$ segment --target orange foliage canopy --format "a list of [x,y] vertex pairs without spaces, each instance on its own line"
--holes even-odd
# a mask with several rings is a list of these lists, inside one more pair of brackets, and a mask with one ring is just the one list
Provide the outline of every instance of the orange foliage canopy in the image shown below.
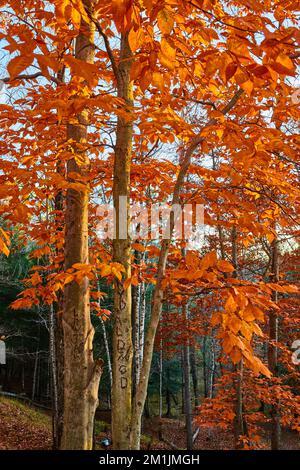
[[[1,148],[0,175],[1,216],[6,228],[0,232],[0,250],[9,255],[9,230],[18,226],[21,242],[33,239],[36,246],[31,256],[44,261],[36,266],[26,288],[14,308],[24,307],[41,302],[51,304],[65,284],[86,276],[93,282],[96,272],[111,281],[113,277],[122,278],[122,266],[111,263],[111,247],[97,239],[95,210],[98,200],[110,200],[112,189],[115,121],[118,116],[134,121],[133,159],[131,177],[131,201],[147,202],[170,201],[186,147],[194,145],[193,159],[186,169],[186,178],[180,189],[182,202],[205,204],[205,221],[213,230],[238,228],[240,242],[246,248],[251,247],[257,238],[274,239],[279,231],[290,236],[297,234],[297,218],[299,214],[299,186],[297,161],[299,108],[292,98],[295,89],[293,85],[299,59],[298,3],[292,0],[283,2],[242,0],[224,2],[216,0],[96,0],[93,12],[87,9],[83,0],[1,1],[0,45],[6,58],[7,72],[3,78],[9,98],[0,104],[0,144]],[[247,281],[233,277],[234,267],[210,246],[208,255],[194,249],[182,258],[180,247],[173,244],[163,288],[176,298],[175,305],[184,304],[187,295],[197,291],[217,292],[221,307],[213,316],[212,323],[219,327],[224,349],[236,363],[242,358],[255,372],[269,375],[267,368],[253,353],[252,338],[263,334],[257,323],[264,321],[266,311],[278,308],[272,300],[272,292],[295,292],[283,281],[267,286],[261,278]],[[78,113],[84,109],[89,113],[88,140],[80,144],[90,157],[90,171],[87,177],[91,188],[90,211],[91,261],[62,272],[64,234],[62,213],[55,208],[55,198],[70,188],[81,192],[82,181],[65,177],[66,162],[73,158],[81,165],[81,153],[76,154],[66,135],[67,124],[78,122]],[[134,93],[134,112],[116,94],[116,66],[119,61],[119,32],[128,31],[133,60],[131,75]],[[82,19],[94,25],[96,36],[94,64],[83,63],[74,57],[73,45]],[[148,262],[134,267],[132,282],[155,282],[157,244],[149,244],[146,250]]]

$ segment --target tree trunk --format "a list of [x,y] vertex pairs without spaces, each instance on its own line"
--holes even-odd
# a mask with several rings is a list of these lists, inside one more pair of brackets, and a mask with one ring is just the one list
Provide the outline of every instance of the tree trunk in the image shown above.
[[123,99],[127,105],[128,118],[118,117],[116,136],[113,190],[113,198],[116,217],[116,232],[113,244],[113,261],[121,264],[125,270],[122,281],[115,279],[114,298],[113,358],[113,382],[112,405],[112,437],[114,450],[125,450],[130,448],[130,432],[132,389],[132,352],[131,289],[130,285],[124,288],[124,281],[131,277],[131,261],[130,240],[128,232],[129,226],[130,169],[132,150],[133,122],[129,114],[133,108],[132,83],[130,79],[130,73],[132,61],[132,56],[128,41],[128,33],[122,33],[121,38],[120,63],[118,69],[118,97]]
[[195,348],[190,346],[190,359],[191,373],[193,386],[195,407],[199,406],[199,396],[198,384],[197,369]]
[[170,378],[170,371],[168,366],[167,364],[166,371],[166,409],[167,407],[165,416],[169,418],[173,417],[172,416],[172,405],[171,396],[171,392],[169,388]]
[[[192,418],[191,396],[190,389],[190,359],[189,344],[188,339],[183,346],[183,358],[184,380],[184,396],[185,410],[186,432],[186,442],[187,450],[193,450],[193,441]],[[183,307],[183,312],[187,320],[187,313],[186,306]]]
[[32,388],[31,399],[33,401],[34,401],[36,394],[37,375],[38,367],[39,353],[38,348],[35,355],[34,369],[33,378]]
[[[51,358],[52,366],[52,380],[53,388],[52,392],[53,404],[53,446],[54,450],[60,449],[63,430],[64,391],[64,339],[62,322],[63,304],[63,293],[59,290],[57,293],[57,301],[51,306],[50,317],[50,329],[53,328],[54,337],[53,340],[52,351],[53,357]],[[64,196],[62,191],[58,191],[55,197],[55,213],[57,236],[63,229]],[[57,167],[57,172],[65,178],[65,164],[58,160]],[[61,254],[57,248],[57,255]],[[62,271],[63,266],[59,267]]]
[[159,363],[159,417],[162,418],[163,410],[163,352],[162,337],[160,340]]
[[[93,427],[95,411],[98,403],[98,393],[99,383],[102,367],[100,361],[93,362],[93,341],[94,331],[90,317],[90,298],[89,281],[86,276],[78,281],[67,284],[64,291],[63,327],[64,339],[64,404],[63,431],[61,449],[80,450],[88,450],[93,448]],[[65,235],[65,270],[71,268],[74,263],[89,264],[88,241],[88,218],[89,186],[88,180],[89,174],[89,160],[84,148],[87,138],[87,129],[89,122],[87,110],[83,110],[77,117],[77,123],[67,124],[67,140],[71,140],[74,155],[80,155],[80,166],[75,159],[68,160],[67,167],[68,182],[81,182],[82,190],[68,188],[66,196]],[[94,59],[94,26],[92,22],[87,23],[82,19],[79,33],[76,39],[75,50],[75,57],[85,62],[92,63]],[[87,9],[91,10],[92,4],[90,0],[84,2]]]
[[[64,338],[62,322],[63,306],[63,291],[57,291],[57,300],[51,307],[53,310],[49,313],[53,316],[52,323],[53,321],[54,335],[53,352],[54,356],[52,360],[52,376],[53,386],[56,381],[55,389],[52,392],[52,400],[56,402],[53,407],[53,450],[60,449],[63,430],[64,391]],[[60,188],[55,195],[54,205],[55,211],[55,221],[57,237],[57,242],[59,243],[64,230],[64,193]],[[56,166],[57,173],[64,178],[66,177],[66,164],[64,160],[58,159]],[[57,74],[58,85],[64,83],[65,75],[65,65],[62,65]],[[56,252],[58,256],[62,254],[62,250],[57,245]],[[63,262],[59,262],[59,270],[63,272]]]
[[49,349],[51,369],[51,379],[52,386],[51,390],[52,408],[53,434],[53,449],[58,449],[60,443],[58,427],[59,427],[59,418],[58,407],[59,409],[58,385],[57,378],[58,380],[57,363],[57,358],[55,336],[55,318],[54,307],[55,306],[51,305],[49,315]]
[[208,372],[206,356],[207,344],[207,336],[204,336],[202,346],[202,356],[203,366],[202,364],[203,370],[203,375],[204,393],[204,397],[207,398],[208,396]]
[[[101,324],[103,337],[106,355],[108,371],[109,375],[110,387],[110,394],[111,396],[113,382],[112,369],[111,358],[110,353],[108,340],[106,330],[105,323],[101,316],[99,316]],[[97,287],[97,292],[101,292],[99,279],[97,274],[96,273]],[[99,307],[101,307],[101,301],[99,297]],[[109,401],[110,403],[110,398]]]
[[208,396],[209,398],[213,398],[214,389],[215,373],[215,345],[214,338],[215,337],[211,336],[211,354],[208,374]]
[[134,350],[133,355],[133,397],[135,394],[136,387],[139,381],[140,369],[140,362],[141,364],[140,357],[140,285],[136,286],[132,286],[132,309],[133,343]]
[[166,392],[166,408],[167,406],[165,417],[170,418],[172,417],[171,396],[170,390],[169,389],[167,385]]
[[[64,335],[62,322],[63,308],[63,294],[61,291],[57,291],[57,301],[52,305],[53,311],[49,313],[51,316],[53,312],[54,343],[53,348],[55,355],[52,364],[55,370],[52,367],[52,378],[54,384],[54,372],[56,375],[55,382],[56,380],[57,407],[53,406],[53,449],[60,449],[63,427],[64,401]],[[63,231],[64,194],[60,189],[55,196],[54,204],[55,210],[55,217],[57,237],[59,239]],[[65,163],[60,160],[57,163],[57,173],[65,178]],[[58,75],[58,80],[63,81],[63,69]],[[59,270],[63,271],[63,264],[61,261]],[[57,255],[62,254],[60,249],[57,247]]]
[[144,345],[145,327],[146,305],[146,299],[145,282],[142,282],[140,286],[140,314],[139,329],[139,357],[140,361],[139,368],[141,370],[143,360],[144,350]]
[[[272,405],[271,412],[272,421],[271,426],[271,450],[280,450],[281,429],[280,420],[280,410],[279,403]],[[278,353],[277,346],[271,343],[268,347],[268,367],[275,378],[278,374]],[[275,238],[272,243],[272,266],[271,270],[272,272],[271,278],[272,282],[278,282],[279,278],[279,264],[278,259],[279,255],[278,250],[278,242]],[[269,315],[269,338],[271,342],[278,343],[278,318],[275,312],[273,310]],[[272,301],[277,302],[278,298],[277,292],[274,292]]]
[[39,353],[41,337],[41,327],[39,323],[38,336],[38,342],[35,356],[34,367],[33,380],[32,387],[31,400],[34,401],[37,392],[38,374],[38,364],[40,359],[39,357]]
[[235,415],[234,424],[235,444],[236,450],[242,447],[241,440],[240,442],[240,437],[245,434],[244,424],[243,411],[243,362],[242,360],[235,366],[235,370],[237,374],[235,381],[236,381],[235,386],[236,392]]

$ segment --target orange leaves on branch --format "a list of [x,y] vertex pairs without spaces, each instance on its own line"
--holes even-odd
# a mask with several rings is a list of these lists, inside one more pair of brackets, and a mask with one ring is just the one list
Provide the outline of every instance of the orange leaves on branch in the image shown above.
[[7,256],[9,256],[10,251],[8,247],[10,246],[10,240],[6,232],[0,227],[0,254],[1,252],[3,253]]
[[108,276],[116,277],[120,282],[122,279],[122,275],[125,271],[125,270],[124,266],[119,263],[115,262],[113,262],[109,264],[102,263],[99,265],[101,278],[102,277],[110,277]]
[[270,371],[263,363],[260,359],[249,352],[249,351],[245,350],[244,352],[243,350],[243,356],[245,360],[245,364],[257,375],[261,374],[265,376],[266,377],[270,378],[272,375]]
[[85,22],[89,22],[89,18],[86,11],[82,0],[55,0],[55,6],[56,16],[59,23],[64,27],[70,20],[76,28],[80,28],[81,19],[82,17]]
[[[47,278],[50,279],[53,277],[53,287],[55,291],[63,288],[67,284],[74,281],[78,283],[82,282],[84,278],[88,278],[90,280],[94,280],[94,273],[95,269],[94,265],[82,263],[76,263],[65,272],[63,272],[53,275],[51,275]],[[99,265],[100,273],[101,277],[108,277],[117,278],[120,282],[122,279],[122,275],[125,271],[125,268],[121,264],[116,262],[113,262],[109,264],[102,263]],[[103,293],[100,293],[99,298],[103,296]],[[94,298],[96,294],[93,293]]]
[[[109,310],[100,308],[97,313],[97,316],[100,317],[101,317],[102,321],[104,321],[108,320],[109,316],[111,315],[111,311]],[[94,306],[93,304],[95,303],[92,303],[91,306],[92,307]],[[97,303],[95,306],[96,308]]]
[[96,291],[92,291],[90,294],[91,298],[100,300],[107,296],[108,295],[104,292]]
[[211,252],[205,255],[201,261],[200,266],[201,270],[206,270],[211,267],[215,266],[217,262],[217,256],[216,251],[211,251]]
[[73,75],[83,78],[91,86],[97,85],[98,81],[97,75],[99,71],[96,65],[85,62],[70,55],[64,57],[64,60],[67,66],[70,68]]
[[218,260],[217,263],[217,267],[220,271],[228,273],[234,272],[235,269],[228,261],[224,260]]
[[124,32],[129,30],[131,26],[139,24],[139,12],[138,7],[134,4],[133,0],[111,0],[111,10],[112,14],[116,27],[119,32]]
[[29,298],[20,298],[11,303],[10,308],[14,310],[25,309],[30,309],[32,306],[34,302]]
[[29,284],[33,286],[36,286],[42,283],[42,279],[40,275],[35,271],[32,276],[24,281],[27,284]]
[[230,356],[231,360],[235,363],[239,362],[242,357],[246,360],[246,365],[252,369],[255,374],[262,374],[268,377],[270,376],[270,372],[264,365],[260,359],[256,357],[252,349],[251,344],[252,338],[254,334],[263,338],[263,333],[258,325],[256,321],[264,321],[264,312],[250,301],[244,287],[238,291],[235,287],[234,292],[230,291],[227,297],[224,307],[224,311],[218,311],[213,314],[212,321],[212,326],[220,325],[219,336],[223,341],[223,346],[224,352]]
[[10,76],[10,80],[15,78],[19,75],[31,65],[33,61],[33,56],[32,54],[26,55],[22,54],[15,57],[8,63],[7,68],[8,72]]
[[39,248],[37,248],[30,253],[29,257],[32,258],[36,258],[38,259],[42,257],[42,256],[49,255],[51,252],[51,250],[49,246],[47,245],[44,246]]
[[72,265],[73,272],[72,273],[73,279],[78,283],[83,282],[81,281],[85,278],[93,279],[93,272],[94,268],[92,265],[83,263],[76,263]]
[[134,243],[132,246],[133,249],[137,251],[142,253],[146,251],[147,249],[147,247],[139,243]]

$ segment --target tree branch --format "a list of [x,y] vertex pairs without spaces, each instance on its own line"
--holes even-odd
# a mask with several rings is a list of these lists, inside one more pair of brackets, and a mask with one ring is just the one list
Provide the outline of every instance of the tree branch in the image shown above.
[[[21,74],[13,78],[9,77],[5,77],[1,79],[0,80],[1,81],[5,83],[9,83],[16,80],[28,80],[33,79],[44,76],[41,72],[35,72],[37,73],[27,74]],[[59,80],[52,76],[50,77],[52,81],[57,84],[59,83]]]
[[110,60],[115,77],[118,81],[119,76],[119,72],[117,64],[112,50],[110,44],[109,40],[107,36],[104,32],[99,22],[93,15],[91,11],[85,5],[85,9],[87,14],[90,19],[94,24],[98,32],[101,36],[103,38],[106,50]]

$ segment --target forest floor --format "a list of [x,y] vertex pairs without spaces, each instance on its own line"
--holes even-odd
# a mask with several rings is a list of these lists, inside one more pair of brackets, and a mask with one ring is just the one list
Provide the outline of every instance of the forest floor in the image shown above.
[[[52,441],[51,436],[52,422],[49,412],[38,410],[31,406],[16,400],[0,397],[0,450],[47,450],[51,449]],[[150,450],[153,449],[173,449],[175,444],[178,449],[185,449],[185,431],[183,421],[176,419],[161,419],[153,418],[145,421],[142,439],[142,448]],[[234,448],[234,440],[232,434],[212,427],[201,428],[195,443],[195,449],[200,450],[229,450]],[[101,440],[105,437],[110,437],[110,426],[108,420],[109,415],[101,412],[97,417],[95,431],[97,449],[101,449]],[[282,449],[289,450],[295,449],[300,450],[300,437],[295,433],[287,431],[282,433]],[[263,441],[264,448],[268,449],[269,445],[267,441]],[[163,440],[158,439],[160,434]]]

